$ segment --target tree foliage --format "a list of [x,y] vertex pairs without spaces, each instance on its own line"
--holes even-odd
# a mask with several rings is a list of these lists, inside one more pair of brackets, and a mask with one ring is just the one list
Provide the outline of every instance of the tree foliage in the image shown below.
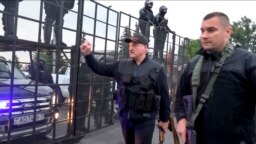
[[188,46],[188,50],[187,55],[188,53],[188,58],[191,59],[195,56],[197,51],[200,49],[201,45],[200,40],[198,39],[194,40],[190,40]]
[[241,18],[242,19],[236,22],[233,22],[233,33],[231,38],[232,40],[232,42],[237,42],[241,43],[242,47],[243,48],[247,50],[249,49],[253,52],[256,53],[256,26],[255,22],[254,22],[249,18],[245,16]]
[[127,58],[129,57],[128,46],[128,45],[125,41],[124,43],[124,39],[131,36],[131,33],[129,28],[128,26],[126,27],[125,28],[121,37],[121,39],[119,49],[119,54],[120,58]]

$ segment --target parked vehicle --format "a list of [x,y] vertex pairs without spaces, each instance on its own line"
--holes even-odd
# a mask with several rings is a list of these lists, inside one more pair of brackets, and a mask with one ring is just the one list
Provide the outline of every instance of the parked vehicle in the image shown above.
[[4,57],[0,57],[0,120],[0,143],[8,140],[8,134],[10,134],[10,140],[19,139],[33,134],[40,135],[45,135],[51,131],[54,118],[58,118],[58,113],[55,107],[55,103],[56,99],[52,90],[49,86],[43,86],[39,83],[38,85],[33,81],[27,78],[18,68],[14,66],[14,70],[12,74],[12,62],[8,62]]
[[[71,67],[69,66],[63,66],[59,69],[58,74],[58,82],[60,89],[60,95],[68,99],[70,95],[69,91],[70,77]],[[118,117],[118,113],[117,104],[114,104],[113,115],[113,116],[116,120]],[[94,55],[97,60],[102,60],[104,57],[104,55],[94,54],[96,55]],[[106,57],[108,62],[114,60],[114,57],[110,55],[106,55],[108,56]],[[94,110],[96,106],[96,101],[93,100],[91,104],[92,110]],[[57,74],[52,74],[53,80],[56,85],[56,79]],[[83,63],[85,63],[85,61],[84,57],[81,57],[80,61]],[[111,106],[112,104],[110,100],[108,106],[110,107],[107,109],[111,109]],[[110,89],[110,93],[113,93],[112,90],[113,89]],[[113,85],[113,81],[112,80],[111,85]]]
[[[60,88],[60,92],[62,92],[59,94],[66,98],[69,98],[69,92],[68,88],[69,90],[70,78],[70,66],[63,66],[59,69],[58,74],[58,83]],[[57,74],[51,74],[53,78],[54,83],[57,84],[56,79],[57,81]]]

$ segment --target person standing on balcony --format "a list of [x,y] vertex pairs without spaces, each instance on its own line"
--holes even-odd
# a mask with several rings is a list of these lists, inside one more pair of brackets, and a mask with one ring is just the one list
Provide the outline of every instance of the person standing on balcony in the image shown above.
[[159,8],[159,12],[154,18],[155,23],[154,34],[154,48],[153,59],[158,61],[160,62],[164,62],[164,57],[163,55],[164,47],[166,40],[167,34],[170,32],[172,32],[168,26],[168,20],[163,16],[165,16],[167,12],[167,8],[166,6],[162,6]]
[[46,63],[44,59],[40,58],[39,58],[38,62],[36,62],[33,64],[29,65],[29,70],[30,78],[33,80],[38,82],[39,83],[46,84],[54,90],[57,96],[58,102],[60,107],[62,105],[65,100],[65,99],[62,94],[59,86],[54,84],[53,78],[50,72],[46,68]]
[[141,33],[149,39],[150,35],[150,26],[153,26],[154,24],[154,15],[152,10],[151,10],[153,6],[153,1],[151,0],[146,0],[145,3],[144,7],[140,9],[139,14],[139,27],[141,31]]
[[[64,22],[64,17],[68,12],[68,10],[71,10],[74,6],[74,4],[75,0],[44,0],[44,6],[46,17],[45,17],[44,36],[44,40],[45,44],[50,44],[51,39],[52,27],[54,24],[54,31],[56,39],[57,44],[64,46],[66,46],[67,45],[63,42],[62,41],[62,33]],[[62,6],[64,7],[61,7]]]
[[4,9],[2,19],[4,34],[4,36],[8,39],[13,39],[17,38],[16,33],[16,17],[18,14],[18,12],[19,2],[23,0],[0,0],[0,2],[4,5]]

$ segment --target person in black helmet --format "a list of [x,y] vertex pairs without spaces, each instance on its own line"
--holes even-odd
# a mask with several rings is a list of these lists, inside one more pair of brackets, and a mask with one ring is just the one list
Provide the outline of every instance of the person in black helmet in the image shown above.
[[239,48],[243,47],[242,46],[240,42],[236,42],[235,45],[235,47]]
[[3,27],[4,31],[4,35],[5,37],[10,39],[17,38],[16,33],[16,26],[15,15],[19,14],[18,13],[19,2],[23,0],[1,0],[0,2],[4,5],[4,9],[2,19]]
[[166,41],[167,33],[171,32],[170,28],[168,26],[168,20],[163,16],[165,16],[167,12],[167,8],[166,6],[162,6],[159,8],[159,12],[154,18],[155,23],[154,34],[154,40],[155,40],[154,44],[154,48],[153,59],[158,60],[161,62],[163,62],[164,58],[163,57],[163,52],[165,41]]
[[[57,44],[64,46],[66,46],[66,44],[62,42],[62,32],[64,20],[63,20],[66,13],[67,15],[68,11],[74,7],[74,4],[75,0],[44,0],[44,6],[46,17],[45,17],[44,36],[44,41],[46,44],[50,44],[51,38],[52,29],[52,25],[54,25],[54,31],[56,39]],[[60,7],[63,6],[63,8]],[[63,5],[62,3],[63,1]],[[62,13],[62,15],[60,14]],[[62,12],[61,11],[62,9]]]
[[150,33],[150,26],[153,26],[154,24],[154,15],[152,10],[151,10],[153,6],[153,1],[151,0],[146,0],[145,3],[144,7],[140,9],[139,14],[139,27],[141,31],[141,33],[149,39]]
[[168,90],[167,78],[163,66],[147,57],[149,40],[143,35],[136,33],[131,37],[129,37],[123,40],[129,44],[129,49],[130,59],[117,61],[109,63],[103,63],[96,60],[91,51],[92,46],[90,42],[86,41],[80,46],[81,53],[84,54],[88,66],[96,73],[104,76],[113,77],[117,83],[116,100],[119,107],[119,116],[125,143],[128,144],[151,144],[157,115],[159,114],[159,127],[163,129],[163,131],[167,132],[168,126],[168,120],[170,112],[170,100]]

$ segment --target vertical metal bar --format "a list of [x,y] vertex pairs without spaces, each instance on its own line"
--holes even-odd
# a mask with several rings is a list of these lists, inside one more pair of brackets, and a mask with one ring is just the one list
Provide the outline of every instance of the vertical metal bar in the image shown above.
[[[172,83],[173,78],[173,74],[174,70],[173,71],[174,67],[174,61],[175,57],[174,59],[175,55],[175,51],[176,39],[176,33],[174,33],[172,37],[173,41],[172,46],[172,53],[171,51],[172,56],[172,60],[170,61],[172,61],[171,70],[172,71],[170,71],[172,75],[171,77],[171,81]],[[171,83],[171,88],[173,87]]]
[[105,38],[105,42],[104,55],[104,60],[106,60],[107,47],[108,33],[109,19],[109,7],[107,7],[107,11],[106,24],[106,29]]
[[[76,45],[72,51],[75,53],[70,55],[74,55],[76,59],[74,59],[74,64],[70,64],[76,67],[72,68],[73,72],[72,70],[70,75],[71,81],[71,99],[70,104],[71,102],[70,112],[69,110],[70,114],[72,110],[73,116],[71,121],[69,121],[68,130],[67,134],[70,135],[76,135],[76,121],[75,123],[77,112],[76,113],[77,103],[77,87],[79,68],[80,56],[80,52],[79,47],[81,43],[82,37],[82,32],[83,18],[84,2],[83,0],[79,0],[78,5],[77,25],[76,36]],[[72,97],[74,100],[74,104],[71,103],[73,102]]]
[[167,42],[166,47],[165,55],[166,63],[166,67],[165,68],[167,72],[168,65],[168,61],[167,63],[168,59],[167,59],[169,52],[169,35],[170,33],[167,34],[167,39],[166,44]]
[[[97,18],[97,13],[98,5],[96,2],[95,5],[96,3],[95,8],[94,22],[94,28],[93,35],[95,36],[96,32]],[[95,50],[95,38],[94,36],[93,39],[93,53]]]
[[121,14],[123,13],[118,13],[117,20],[117,25],[115,26],[117,26],[116,30],[116,34],[115,47],[115,54],[114,58],[117,59],[119,55],[118,53],[119,43],[120,32],[121,24]]
[[129,13],[129,31],[131,31],[131,15]]
[[[55,35],[53,37],[55,36],[56,42],[56,51],[55,56],[56,54],[56,61],[55,65],[57,71],[59,67],[60,54],[61,38],[62,37],[61,34],[62,34],[61,32],[63,28],[63,9],[64,1],[62,1],[64,0],[60,1],[60,3],[57,3],[56,8],[59,9],[59,14],[60,12],[59,19],[59,25],[56,25],[56,20],[55,22],[54,29],[54,33]],[[55,118],[54,117],[53,122],[52,136],[53,142],[56,138],[56,122],[57,122]],[[58,82],[58,78],[59,74],[57,72],[56,77],[56,82]],[[53,107],[55,110],[58,105],[59,104],[57,104],[56,103]],[[55,29],[57,29],[58,37],[56,37],[56,33]],[[55,102],[57,99],[57,97],[55,97]],[[53,55],[51,52],[52,56],[53,58]]]
[[[16,48],[17,40],[16,37],[13,41],[12,48],[12,58],[11,73],[10,90],[9,106],[8,125],[8,130],[7,143],[10,143],[11,144],[11,138],[12,122],[12,108],[13,92],[13,87],[15,86],[14,83],[14,72],[15,62],[16,64],[15,60],[16,54],[15,56]],[[18,12],[19,4],[18,2],[17,7],[15,10],[15,14],[13,15],[15,19],[15,25],[14,36],[18,35],[17,34],[17,28]]]
[[[117,13],[117,18],[116,29],[116,33],[115,46],[115,50],[114,59],[117,60],[118,56],[119,41],[120,27],[121,27],[120,24],[121,26],[120,22],[121,18],[121,14],[119,13]],[[111,122],[110,120],[111,125],[113,123],[113,119],[112,119],[114,112],[114,99],[112,99],[111,102],[111,115],[110,113],[111,119],[110,118]],[[112,80],[112,93],[116,92],[114,91],[115,89],[115,84],[116,86],[115,80]]]
[[[96,29],[97,15],[98,3],[94,3],[96,4],[95,7],[94,23],[94,26],[93,37],[94,35],[93,40],[93,50],[92,50],[94,53],[95,49],[95,41],[96,41],[95,37]],[[92,89],[92,83],[90,79],[90,88],[89,101],[89,105],[91,106],[92,101],[92,98],[90,97],[92,97],[91,93]],[[91,111],[90,111],[88,117],[88,129],[90,129],[90,125],[91,115]],[[90,106],[90,109],[92,108]]]

